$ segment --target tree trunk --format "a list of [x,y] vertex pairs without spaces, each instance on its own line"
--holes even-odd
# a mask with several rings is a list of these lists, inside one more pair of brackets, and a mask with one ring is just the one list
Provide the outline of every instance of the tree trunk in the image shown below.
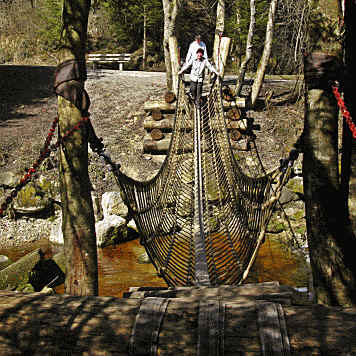
[[220,38],[224,31],[225,9],[225,0],[218,0],[217,2],[216,19],[216,24],[214,42],[213,52],[213,56],[216,67],[219,67],[221,59],[219,55],[220,54],[219,52]]
[[247,69],[247,66],[250,61],[252,57],[253,42],[252,44],[252,42],[254,34],[256,22],[255,15],[256,11],[255,4],[255,0],[250,0],[250,22],[246,46],[246,53],[245,58],[241,65],[240,71],[238,76],[236,85],[235,94],[236,96],[240,96]]
[[171,36],[169,39],[169,45],[171,62],[172,76],[172,80],[173,92],[177,98],[178,90],[178,78],[179,64],[179,60],[178,49],[177,40],[175,36]]
[[146,19],[147,14],[146,9],[146,5],[143,5],[144,13],[143,21],[144,19],[143,26],[143,56],[142,69],[145,70],[146,66],[147,41],[147,17]]
[[[242,49],[241,40],[239,35],[235,43],[235,48],[234,52],[236,53],[235,59],[236,63],[235,62],[236,68],[236,69],[240,68],[241,63]],[[241,23],[241,15],[240,10],[238,7],[236,10],[236,25],[239,30],[238,30],[241,34],[241,27],[240,29]]]
[[269,12],[269,16],[266,29],[266,36],[264,48],[263,52],[262,57],[258,66],[255,79],[252,87],[251,96],[251,106],[254,107],[263,84],[266,68],[270,57],[272,45],[274,28],[275,16],[277,5],[277,0],[272,0],[270,5]]
[[[220,47],[218,52],[219,58],[216,57],[216,68],[219,73],[220,73],[221,77],[223,77],[229,50],[231,39],[228,37],[222,37],[220,43]],[[214,60],[215,62],[215,57]]]
[[[345,202],[348,207],[349,215],[353,233],[356,234],[356,137],[352,136],[356,134],[356,128],[352,133],[350,126],[346,123],[344,118],[343,137],[342,164],[342,184]],[[356,25],[355,21],[356,11],[356,2],[348,1],[344,3],[346,4],[345,14],[345,37],[345,63],[347,76],[345,76],[345,100],[346,106],[350,113],[353,123],[356,124],[354,99],[355,95],[354,90],[354,80],[356,73],[356,51],[355,47]]]
[[[60,177],[63,221],[62,226],[64,241],[64,249],[66,257],[66,271],[65,290],[66,294],[83,295],[98,295],[97,256],[94,215],[90,192],[91,188],[88,172],[88,126],[82,125],[64,140],[60,148]],[[76,79],[65,83],[76,89],[83,94],[84,82],[86,78],[85,55],[88,15],[90,7],[90,0],[64,0],[63,15],[62,48],[60,52],[60,64],[70,60],[77,65],[79,73]],[[84,113],[71,102],[62,96],[58,96],[59,125],[61,137],[81,121]]]
[[169,38],[175,35],[176,18],[178,9],[177,0],[162,0],[164,15],[164,37],[163,42],[165,61],[166,73],[167,89],[173,92],[173,88],[172,67],[170,54],[169,43]]
[[317,53],[307,57],[305,61],[306,101],[306,107],[304,133],[303,139],[304,147],[303,174],[308,242],[313,276],[313,283],[317,302],[322,304],[348,306],[356,304],[356,260],[353,255],[356,250],[356,240],[347,225],[347,214],[339,182],[338,149],[338,110],[336,100],[331,91],[330,82],[338,77],[340,70],[340,65],[335,58],[321,53]]

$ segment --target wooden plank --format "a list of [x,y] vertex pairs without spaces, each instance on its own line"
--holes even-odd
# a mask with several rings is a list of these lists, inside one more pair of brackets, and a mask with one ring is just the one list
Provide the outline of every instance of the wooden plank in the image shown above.
[[218,298],[226,300],[238,300],[239,302],[260,299],[269,300],[286,304],[291,304],[291,300],[300,299],[300,293],[291,287],[280,285],[277,281],[254,284],[244,284],[236,286],[226,285],[222,285],[218,287],[194,287],[158,288],[151,288],[145,287],[137,288],[130,288],[130,292],[125,294],[127,297],[134,298],[148,297],[177,298],[183,298],[191,300]]
[[122,58],[126,59],[127,58],[131,58],[131,54],[88,54],[88,58],[91,59],[100,59],[113,58],[117,58],[121,59]]
[[198,327],[198,339],[197,352],[198,356],[217,356],[221,355],[223,351],[222,346],[224,345],[223,342],[224,332],[223,334],[224,327],[222,323],[224,319],[223,315],[224,311],[225,311],[221,301],[215,300],[205,301],[207,300],[202,300],[199,304]]
[[136,355],[156,355],[158,346],[158,335],[159,335],[163,318],[166,311],[169,300],[167,299],[150,298],[144,300],[141,304],[138,314],[137,314],[130,339],[129,349],[131,354]]
[[282,308],[279,304],[267,302],[257,303],[258,317],[259,333],[261,343],[262,353],[264,356],[271,355],[281,356],[286,355],[284,356],[290,355],[290,347],[289,340],[287,335],[283,312]]

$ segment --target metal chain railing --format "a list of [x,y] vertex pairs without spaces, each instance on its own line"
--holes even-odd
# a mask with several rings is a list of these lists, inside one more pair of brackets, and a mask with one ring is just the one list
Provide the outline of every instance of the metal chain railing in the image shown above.
[[334,95],[336,99],[341,112],[346,121],[347,124],[352,133],[352,137],[356,139],[356,126],[352,119],[350,112],[347,109],[344,100],[343,100],[339,91],[337,83],[332,84],[332,90]]
[[87,117],[82,117],[80,121],[70,129],[68,130],[62,135],[58,139],[56,143],[51,145],[52,140],[57,126],[59,121],[57,116],[53,121],[42,149],[39,157],[34,163],[31,168],[27,169],[26,174],[21,178],[19,182],[11,192],[5,199],[5,202],[1,204],[0,211],[0,217],[4,216],[7,209],[12,202],[17,196],[19,191],[23,188],[30,182],[32,177],[37,171],[40,166],[45,159],[49,157],[51,151],[56,151],[59,146],[63,142],[69,137],[77,130],[81,128],[89,122],[89,117],[85,116]]

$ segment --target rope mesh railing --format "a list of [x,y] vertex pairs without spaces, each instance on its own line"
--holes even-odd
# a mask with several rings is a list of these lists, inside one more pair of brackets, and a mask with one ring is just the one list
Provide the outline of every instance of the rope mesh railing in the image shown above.
[[257,178],[247,176],[239,166],[231,148],[222,103],[220,79],[214,82],[205,102],[198,110],[187,98],[183,82],[180,78],[177,99],[174,128],[169,150],[160,170],[154,178],[146,182],[138,182],[119,172],[119,181],[124,194],[125,200],[141,234],[141,240],[151,260],[163,278],[170,286],[238,284],[246,277],[256,255],[282,186],[289,177],[291,166]]

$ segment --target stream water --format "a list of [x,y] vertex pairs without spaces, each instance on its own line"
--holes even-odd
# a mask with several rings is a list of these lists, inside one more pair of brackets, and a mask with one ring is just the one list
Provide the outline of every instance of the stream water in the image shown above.
[[[145,251],[138,239],[132,241],[98,250],[98,266],[99,288],[99,295],[120,297],[133,286],[167,286],[164,280],[157,276],[157,272],[152,264],[139,262],[141,256]],[[282,284],[297,287],[306,287],[308,283],[309,268],[304,257],[285,248],[281,243],[267,238],[266,241],[261,247],[254,265],[249,274],[246,283],[255,283],[269,281],[278,281]],[[15,261],[29,252],[39,247],[45,252],[47,257],[53,256],[57,249],[50,245],[47,240],[41,240],[23,247],[0,250],[0,254],[6,255],[13,261]],[[63,285],[56,287],[56,293],[63,293],[64,289]]]

